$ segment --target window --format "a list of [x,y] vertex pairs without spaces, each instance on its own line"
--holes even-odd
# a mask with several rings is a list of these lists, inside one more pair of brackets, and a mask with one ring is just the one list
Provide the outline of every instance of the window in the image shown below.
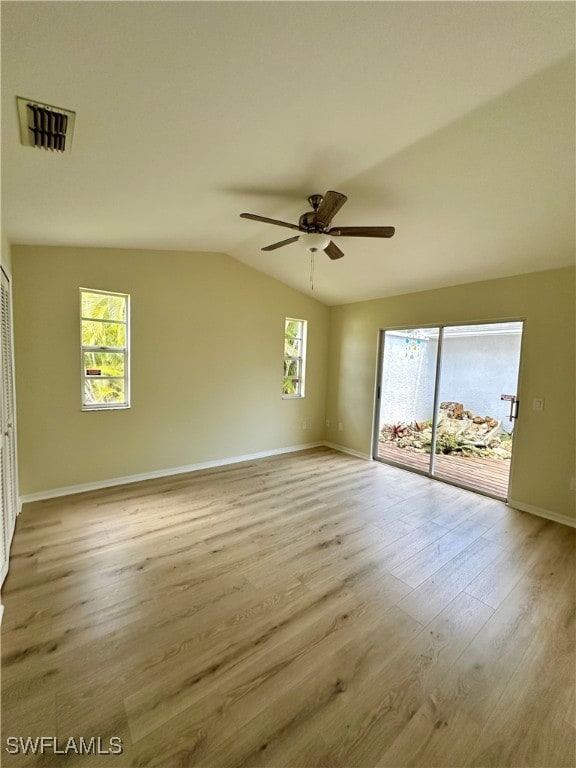
[[286,317],[285,324],[284,360],[283,398],[289,398],[304,397],[305,358],[306,348],[306,321]]
[[129,407],[129,295],[80,288],[81,314],[82,399],[82,410],[97,410]]

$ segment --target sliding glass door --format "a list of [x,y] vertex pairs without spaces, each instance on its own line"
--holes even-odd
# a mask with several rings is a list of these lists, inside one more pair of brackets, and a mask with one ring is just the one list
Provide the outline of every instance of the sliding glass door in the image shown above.
[[410,469],[499,498],[507,498],[514,426],[518,405],[516,396],[519,371],[522,322],[385,330],[381,335],[381,354],[374,458]]
[[412,329],[384,331],[382,348],[378,433],[376,458],[416,469],[428,473],[432,444],[435,389],[440,328],[412,328]]

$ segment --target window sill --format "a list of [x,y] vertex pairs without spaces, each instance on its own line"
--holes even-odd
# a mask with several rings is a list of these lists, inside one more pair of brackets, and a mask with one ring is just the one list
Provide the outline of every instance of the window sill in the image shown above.
[[95,412],[123,410],[128,410],[132,406],[125,404],[121,405],[114,405],[96,406],[82,407],[81,410],[83,412]]

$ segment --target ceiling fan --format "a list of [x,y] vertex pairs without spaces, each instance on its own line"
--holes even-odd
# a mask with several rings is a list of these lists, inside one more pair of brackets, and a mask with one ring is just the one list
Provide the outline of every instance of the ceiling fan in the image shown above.
[[307,198],[313,210],[304,213],[300,216],[298,225],[250,213],[241,213],[241,217],[289,228],[302,233],[262,248],[263,251],[271,251],[297,241],[305,248],[313,253],[321,249],[332,259],[338,259],[344,256],[342,250],[333,242],[332,237],[364,237],[391,238],[395,232],[395,228],[391,226],[330,227],[333,218],[347,200],[347,195],[334,191],[328,191],[325,195],[315,194]]

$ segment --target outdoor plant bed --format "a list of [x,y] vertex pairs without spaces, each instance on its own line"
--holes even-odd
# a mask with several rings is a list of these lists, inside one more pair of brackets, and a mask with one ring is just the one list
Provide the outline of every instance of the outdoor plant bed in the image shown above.
[[[436,454],[452,454],[464,456],[504,459],[511,459],[512,435],[504,431],[501,421],[488,416],[481,417],[464,408],[462,404],[453,402],[441,402],[437,427],[436,446]],[[432,419],[421,422],[386,424],[381,428],[379,442],[417,453],[430,453],[432,438]]]

